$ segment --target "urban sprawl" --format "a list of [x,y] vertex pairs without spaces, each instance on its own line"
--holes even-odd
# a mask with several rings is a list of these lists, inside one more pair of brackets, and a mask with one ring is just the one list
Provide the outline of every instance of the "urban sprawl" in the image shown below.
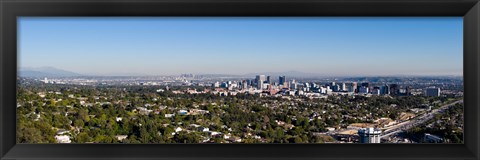
[[18,77],[17,102],[17,143],[24,143],[463,143],[463,78],[451,76],[424,77],[414,76],[317,78],[259,75],[248,77],[221,75],[203,75],[184,74],[177,76],[97,77]]

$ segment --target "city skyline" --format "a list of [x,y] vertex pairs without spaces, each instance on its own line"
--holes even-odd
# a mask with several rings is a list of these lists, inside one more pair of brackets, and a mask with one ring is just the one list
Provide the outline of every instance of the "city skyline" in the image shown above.
[[137,18],[44,18],[22,17],[19,21],[19,68],[50,66],[86,75],[175,75],[183,73],[204,74],[228,74],[239,75],[270,72],[287,72],[291,71],[330,76],[377,76],[400,75],[462,75],[463,69],[462,18],[289,18]]

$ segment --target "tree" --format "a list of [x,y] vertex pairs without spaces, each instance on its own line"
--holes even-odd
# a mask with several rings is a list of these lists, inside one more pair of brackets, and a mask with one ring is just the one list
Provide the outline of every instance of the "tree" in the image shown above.
[[89,142],[91,141],[91,137],[86,133],[84,132],[82,132],[78,134],[74,140],[78,143],[82,143]]
[[391,120],[396,120],[398,118],[398,114],[394,112],[393,112],[389,114],[389,118],[393,119]]
[[79,128],[83,128],[84,126],[84,121],[81,119],[77,119],[76,121],[75,119],[74,126],[75,126]]
[[303,142],[302,138],[301,138],[297,136],[294,138],[294,143],[302,143]]
[[55,107],[56,106],[56,102],[53,98],[51,99],[50,100],[48,104],[50,107]]
[[172,135],[170,134],[174,132],[174,129],[170,127],[166,127],[163,132],[163,135]]
[[88,114],[88,111],[83,109],[79,109],[78,114],[78,118],[84,121],[85,122],[89,122],[90,120],[90,118]]

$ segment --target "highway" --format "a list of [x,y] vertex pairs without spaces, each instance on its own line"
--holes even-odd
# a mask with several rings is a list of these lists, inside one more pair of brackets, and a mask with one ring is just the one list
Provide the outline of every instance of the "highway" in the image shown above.
[[442,112],[449,108],[449,106],[452,106],[459,103],[463,103],[463,100],[460,100],[444,105],[436,109],[434,109],[420,116],[415,117],[415,118],[389,127],[384,131],[380,137],[382,138],[386,138],[397,133],[404,131],[424,123],[431,119],[437,114]]

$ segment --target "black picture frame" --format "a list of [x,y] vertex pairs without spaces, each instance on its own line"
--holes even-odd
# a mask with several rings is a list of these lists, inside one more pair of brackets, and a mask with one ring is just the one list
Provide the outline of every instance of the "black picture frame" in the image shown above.
[[[480,113],[479,105],[480,17],[480,5],[478,0],[295,0],[221,0],[217,1],[209,0],[126,0],[62,0],[0,0],[0,46],[1,50],[0,61],[0,154],[1,160],[14,159],[452,159],[477,160],[480,156],[479,137],[480,133],[479,118]],[[17,54],[17,20],[18,16],[286,16],[290,17],[301,16],[453,16],[464,17],[464,47],[465,123],[464,144],[286,144],[16,144],[15,140],[16,132],[16,94]]]

